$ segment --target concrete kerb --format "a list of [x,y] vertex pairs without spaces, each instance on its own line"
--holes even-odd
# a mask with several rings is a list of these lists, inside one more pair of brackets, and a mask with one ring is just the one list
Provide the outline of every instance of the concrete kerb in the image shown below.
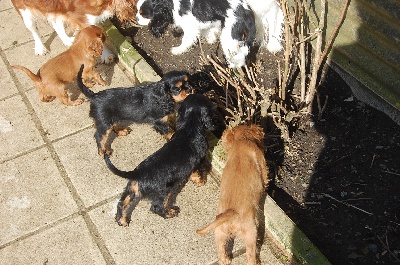
[[129,70],[133,76],[139,83],[150,82],[155,82],[160,80],[161,78],[154,70],[137,51],[125,38],[113,24],[108,20],[102,24],[105,33],[107,37],[106,45],[113,50],[118,56],[119,62],[123,64],[127,70]]
[[[281,246],[301,264],[318,265],[326,265],[331,264],[327,259],[307,237],[282,210],[270,196],[267,196],[264,207],[265,219],[265,227],[268,231]],[[160,76],[152,68],[138,52],[125,38],[119,31],[109,20],[102,24],[104,31],[107,37],[107,44],[118,56],[119,62],[123,64],[139,83],[148,82],[152,82],[160,80]],[[214,176],[218,179],[222,172],[225,158],[225,154],[217,138],[212,135],[208,135],[209,142],[212,142],[212,153],[210,153],[210,158],[213,170]]]

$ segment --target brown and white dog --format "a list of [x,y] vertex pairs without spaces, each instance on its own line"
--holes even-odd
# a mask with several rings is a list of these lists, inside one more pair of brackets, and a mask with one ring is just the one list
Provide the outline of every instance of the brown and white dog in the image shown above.
[[86,65],[83,74],[83,79],[87,86],[92,87],[96,82],[102,85],[106,85],[100,74],[93,69],[96,63],[96,58],[100,57],[103,49],[103,44],[105,40],[105,36],[102,29],[93,25],[79,31],[71,47],[62,53],[46,62],[39,70],[37,74],[35,74],[25,67],[17,65],[11,67],[24,71],[35,83],[41,101],[48,102],[52,101],[57,97],[64,105],[79,105],[83,102],[83,98],[72,101],[67,94],[67,83],[74,82],[82,64]]
[[216,219],[209,225],[195,232],[199,234],[206,234],[215,228],[215,240],[216,240],[219,264],[231,264],[231,259],[227,253],[227,244],[229,240],[238,236],[242,239],[246,246],[246,254],[248,264],[259,264],[259,260],[257,256],[257,240],[258,220],[260,212],[259,207],[260,201],[268,183],[268,170],[264,156],[263,131],[259,126],[254,125],[248,126],[244,125],[240,125],[232,129],[225,130],[221,138],[223,147],[227,150],[227,157],[226,164],[223,170],[221,181],[219,202]]
[[[64,45],[69,46],[73,44],[74,36],[68,36],[65,30],[67,24],[71,29],[78,30],[85,28],[90,25],[97,25],[115,14],[121,22],[128,21],[135,21],[136,11],[136,4],[137,0],[55,0],[51,1],[45,0],[11,0],[15,8],[22,18],[27,29],[32,33],[35,43],[35,55],[42,55],[48,52],[39,35],[36,24],[37,18],[47,20],[57,33]],[[108,50],[108,54],[102,54],[102,60],[107,63],[112,59],[112,54]]]

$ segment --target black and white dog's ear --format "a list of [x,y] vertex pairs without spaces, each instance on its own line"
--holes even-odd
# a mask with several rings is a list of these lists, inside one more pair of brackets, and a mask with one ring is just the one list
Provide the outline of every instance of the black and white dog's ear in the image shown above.
[[153,1],[153,17],[149,26],[149,30],[151,31],[154,36],[159,37],[165,32],[169,25],[173,23],[173,14],[172,12],[173,8],[173,4],[172,0],[155,0],[157,1]]

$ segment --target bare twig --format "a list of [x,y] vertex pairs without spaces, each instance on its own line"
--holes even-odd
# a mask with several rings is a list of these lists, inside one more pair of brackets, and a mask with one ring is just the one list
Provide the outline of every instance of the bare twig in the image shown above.
[[396,175],[396,176],[400,176],[400,174],[393,172],[382,170],[382,172],[389,174]]
[[326,44],[323,52],[321,56],[318,64],[318,68],[320,68],[323,63],[324,62],[329,51],[333,43],[334,39],[335,39],[340,28],[345,18],[350,0],[346,0],[346,2],[344,3],[342,11],[341,16],[334,29],[331,35],[330,34],[330,38]]
[[339,200],[335,198],[328,194],[324,193],[322,193],[322,195],[333,200],[349,207],[351,207],[365,213],[369,215],[373,215],[373,214],[362,209],[355,206]]
[[397,255],[394,254],[390,249],[387,242],[387,237],[386,240],[386,245],[381,238],[378,235],[376,236],[381,243],[382,245],[389,253],[397,262],[400,262],[400,260],[398,257],[397,259]]
[[325,100],[323,105],[321,107],[321,103],[319,94],[317,91],[317,97],[318,111],[319,109],[318,116],[318,120],[321,120],[322,119],[322,115],[326,108],[327,107],[328,97],[326,94],[325,99]]
[[[287,82],[289,75],[289,67],[290,63],[289,63],[291,51],[291,44],[292,46],[290,35],[290,28],[289,24],[290,22],[290,18],[288,12],[288,5],[287,1],[283,0],[281,0],[281,8],[283,12],[284,16],[284,24],[285,40],[286,48],[285,46],[284,61],[285,59],[283,78],[280,89],[285,90],[287,86]],[[280,71],[278,75],[281,75]]]
[[372,160],[370,166],[370,168],[372,168],[374,161],[377,155],[375,154],[373,154]]
[[354,201],[361,200],[372,200],[372,198],[352,198],[354,199],[350,199],[342,200],[342,202]]
[[308,89],[308,93],[306,97],[306,101],[305,102],[308,107],[307,108],[309,113],[311,113],[312,107],[312,101],[316,92],[316,88],[317,78],[319,70],[319,59],[321,54],[322,40],[323,30],[325,23],[326,1],[327,0],[321,0],[321,13],[320,18],[319,27],[315,30],[317,34],[317,42],[314,50],[315,50],[314,58],[312,68],[311,78]]

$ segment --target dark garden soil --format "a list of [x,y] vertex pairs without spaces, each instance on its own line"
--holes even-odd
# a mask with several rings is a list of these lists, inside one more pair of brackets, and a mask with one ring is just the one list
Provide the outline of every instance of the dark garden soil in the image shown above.
[[[321,99],[328,95],[327,107],[320,120],[304,116],[301,123],[293,132],[289,142],[268,135],[280,135],[275,131],[269,131],[266,139],[267,150],[266,155],[276,173],[275,178],[268,192],[275,201],[333,264],[399,264],[400,256],[400,127],[383,113],[372,108],[359,101],[353,96],[349,87],[330,69],[319,91]],[[160,38],[154,38],[145,27],[139,28],[120,29],[123,34],[132,39],[132,43],[160,75],[171,70],[184,70],[194,73],[201,69],[199,44],[184,55],[174,56],[170,53],[171,47],[179,45],[181,40],[170,30]],[[277,57],[261,48],[252,60],[261,63],[260,71],[266,87],[275,87],[277,82]],[[224,58],[218,44],[210,45],[204,42],[202,46],[205,53]]]

